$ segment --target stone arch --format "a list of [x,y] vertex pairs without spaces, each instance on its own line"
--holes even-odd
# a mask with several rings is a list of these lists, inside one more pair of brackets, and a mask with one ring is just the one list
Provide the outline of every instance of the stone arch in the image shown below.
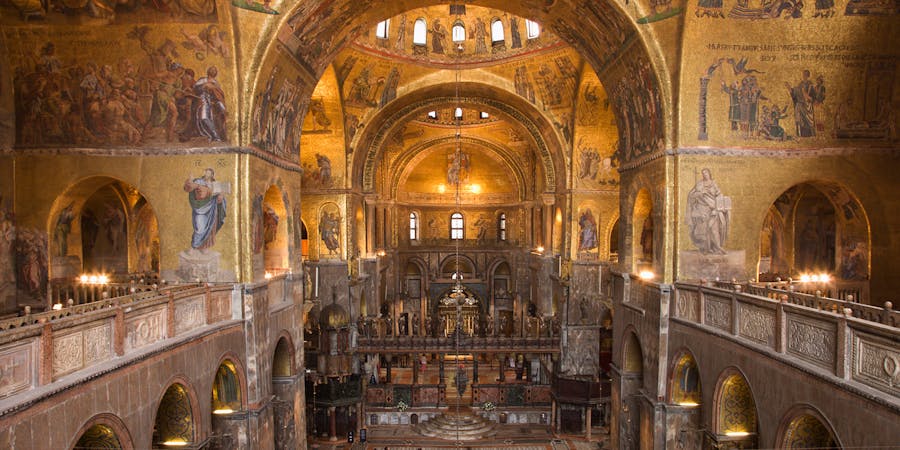
[[[236,354],[232,352],[228,352],[219,359],[217,368],[213,378],[211,394],[212,396],[212,408],[213,414],[216,414],[216,410],[227,410],[236,411],[245,409],[247,402],[247,389],[244,366]],[[223,412],[220,414],[228,414],[228,412]],[[234,389],[233,393],[230,389]]]
[[272,377],[290,377],[294,375],[296,365],[294,364],[295,354],[295,349],[290,335],[285,331],[281,333],[273,351],[272,362]]
[[[411,92],[377,112],[369,121],[369,125],[359,138],[357,146],[365,151],[354,152],[354,180],[360,180],[363,191],[370,192],[376,190],[376,163],[388,137],[395,131],[393,125],[404,122],[412,116],[447,103],[458,103],[462,105],[504,114],[522,125],[527,130],[540,162],[543,192],[554,192],[563,188],[566,170],[563,154],[565,146],[560,137],[553,138],[554,134],[540,131],[554,129],[552,122],[532,104],[510,92],[498,90],[477,82],[464,82],[459,85],[440,84]],[[524,174],[509,152],[497,144],[480,140],[470,142],[483,145],[502,157],[515,171],[516,179],[524,179]],[[397,163],[408,163],[414,152]],[[454,95],[458,88],[459,98]]]
[[[672,126],[663,124],[662,117],[671,117],[670,80],[652,30],[639,30],[622,7],[614,2],[592,2],[574,7],[559,5],[536,8],[530,2],[485,1],[482,6],[500,9],[539,22],[573,47],[589,62],[605,85],[615,86],[614,81],[624,81],[619,88],[611,90],[611,103],[620,110],[637,101],[635,91],[653,104],[653,120],[637,120],[621,111],[617,112],[617,122],[629,124],[620,133],[620,150],[630,150],[628,154],[637,156],[659,150],[664,141],[671,141]],[[271,21],[261,31],[261,35],[279,38],[261,40],[251,57],[244,84],[250,87],[251,98],[257,98],[266,85],[260,70],[266,58],[275,59],[289,53],[296,66],[302,68],[306,79],[317,79],[326,69],[340,50],[374,23],[407,11],[406,5],[393,2],[356,4],[345,0],[327,4],[327,10],[309,7],[300,2],[279,21]],[[429,0],[415,5],[423,7],[445,3],[438,0]],[[299,100],[306,100],[314,88],[307,85]],[[246,116],[242,122],[250,123]],[[280,47],[281,52],[271,47]]]
[[630,329],[626,334],[625,342],[622,345],[622,370],[627,373],[636,374],[642,377],[644,368],[644,362],[642,346],[635,329]]
[[843,448],[835,433],[832,425],[819,410],[810,405],[800,404],[789,409],[780,422],[776,436],[775,448],[788,450],[799,449],[838,449]]
[[[823,180],[808,180],[791,186],[783,191],[771,202],[760,223],[760,255],[758,275],[761,280],[772,281],[777,277],[784,279],[790,276],[825,273],[833,280],[809,289],[820,290],[827,296],[845,299],[852,295],[855,301],[869,302],[868,287],[871,273],[872,247],[872,234],[869,215],[854,192],[840,183]],[[762,272],[766,265],[764,251],[767,243],[770,256],[769,272]]]
[[749,445],[755,445],[758,431],[758,414],[755,399],[751,387],[744,374],[737,367],[729,367],[722,372],[718,380],[714,396],[713,431],[715,436],[746,440]]
[[[387,181],[390,198],[397,198],[399,189],[410,174],[411,170],[419,162],[428,156],[428,150],[437,147],[446,147],[456,142],[454,137],[445,137],[421,142],[404,151],[387,171],[390,174]],[[516,183],[516,201],[524,201],[529,194],[525,181],[526,177],[521,167],[514,162],[517,157],[504,146],[478,138],[464,136],[460,138],[460,142],[471,147],[477,147],[484,150],[484,154],[496,160],[508,168]]]
[[702,398],[702,382],[697,362],[690,350],[685,348],[676,353],[670,372],[669,383],[669,402],[675,404],[682,406],[699,406]]
[[478,278],[478,268],[476,264],[472,259],[465,255],[449,255],[442,260],[439,266],[438,276],[442,278],[450,278],[453,273],[458,271],[462,273],[465,280],[470,280],[473,278]]
[[274,274],[280,273],[287,270],[290,266],[288,227],[288,205],[286,195],[277,185],[270,185],[263,196],[261,224],[263,240],[263,258],[265,271]]
[[176,376],[166,385],[167,387],[159,398],[155,417],[152,441],[153,445],[163,445],[167,442],[177,445],[191,444],[198,441],[201,435],[200,422],[199,403],[195,392],[187,380],[180,376]]
[[631,269],[635,272],[646,270],[654,271],[655,261],[662,255],[654,255],[654,249],[656,248],[655,241],[658,237],[653,221],[654,211],[654,203],[648,188],[642,187],[637,192],[635,196],[632,209],[631,232],[632,239],[631,252],[633,261]]
[[608,223],[607,232],[605,235],[607,238],[607,248],[610,262],[618,261],[619,256],[622,252],[622,244],[624,240],[622,238],[622,231],[620,217],[620,213],[616,212],[615,216],[611,216]]
[[302,380],[294,370],[296,366],[293,362],[295,353],[291,337],[287,330],[283,330],[279,335],[272,357],[271,386],[271,391],[274,396],[273,407],[274,433],[273,432],[274,447],[279,450],[296,448],[297,432],[297,414],[304,415],[302,411],[299,390],[303,388],[303,384],[297,380]]
[[127,428],[123,421],[118,417],[112,414],[106,413],[101,413],[91,418],[85,422],[76,434],[75,442],[68,447],[73,450],[85,450],[99,448],[119,448],[125,450],[132,450],[135,448]]
[[47,222],[49,279],[73,278],[83,272],[122,274],[138,272],[159,272],[160,249],[160,236],[156,210],[145,195],[129,183],[111,176],[93,176],[76,181],[69,186],[54,200]]

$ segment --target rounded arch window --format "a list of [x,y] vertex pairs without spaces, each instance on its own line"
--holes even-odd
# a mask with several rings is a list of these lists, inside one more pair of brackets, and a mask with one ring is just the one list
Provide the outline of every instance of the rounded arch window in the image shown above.
[[462,214],[458,212],[451,214],[450,223],[450,236],[451,240],[460,240],[464,239],[464,218]]

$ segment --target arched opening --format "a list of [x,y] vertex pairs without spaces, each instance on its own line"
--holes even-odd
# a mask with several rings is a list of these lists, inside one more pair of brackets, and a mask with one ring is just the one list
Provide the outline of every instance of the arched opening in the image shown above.
[[781,194],[769,208],[763,220],[760,235],[759,280],[768,282],[793,279],[797,290],[807,292],[821,291],[823,295],[866,303],[870,301],[869,291],[870,257],[871,240],[867,215],[855,195],[842,186],[835,183],[817,181],[795,185]]
[[634,272],[640,272],[646,270],[653,271],[655,257],[654,253],[655,245],[655,233],[653,215],[653,204],[650,193],[647,189],[641,188],[636,197],[632,214],[632,242],[633,268]]
[[641,448],[641,412],[640,392],[643,386],[643,353],[641,343],[633,330],[628,332],[622,347],[622,374],[619,389],[613,395],[613,403],[615,410],[613,417],[613,425],[618,428],[619,443],[622,448]]
[[261,219],[262,223],[263,251],[264,267],[267,272],[274,275],[285,271],[290,267],[289,256],[289,243],[287,229],[287,203],[281,190],[276,186],[270,186],[263,199]]
[[618,261],[620,250],[620,218],[617,218],[611,228],[608,238],[609,257],[608,260],[612,262]]
[[[701,411],[702,393],[700,375],[696,361],[690,351],[683,351],[675,360],[670,376],[669,402],[677,407],[671,409],[671,420],[670,429],[687,430],[697,430],[701,428],[702,415]],[[683,431],[677,434],[678,444],[683,448],[702,448],[702,433]]]
[[129,432],[120,418],[107,413],[103,413],[96,416],[87,421],[78,434],[77,440],[71,448],[75,450],[112,449],[117,449],[130,450],[134,448]]
[[[73,283],[82,275],[106,276],[104,286],[133,281],[152,284],[159,273],[160,255],[160,232],[155,210],[146,198],[133,186],[110,177],[91,177],[71,186],[55,201],[54,212],[50,214],[49,235],[51,298],[61,304],[71,297],[77,303],[99,299],[99,295],[84,297]],[[46,257],[26,252],[21,276],[28,291],[39,292],[47,279]]]
[[211,422],[212,435],[218,440],[216,448],[225,448],[235,445],[241,440],[239,436],[246,433],[246,426],[245,417],[239,414],[234,414],[244,409],[242,401],[242,385],[240,375],[240,370],[232,360],[224,359],[217,369],[212,383],[211,402],[212,417]]
[[631,374],[642,374],[643,368],[643,356],[640,342],[634,333],[630,333],[624,345],[623,358],[624,365],[623,366],[624,371]]
[[111,427],[101,424],[95,424],[85,431],[81,436],[73,448],[73,450],[113,449],[119,449],[123,448],[117,436]]
[[[296,412],[300,406],[299,395],[302,384],[298,383],[295,375],[293,362],[294,354],[293,346],[287,336],[282,336],[277,342],[273,356],[272,365],[272,391],[275,396],[273,403],[274,409],[274,438],[275,448],[279,450],[297,449]],[[314,353],[311,359],[315,359]]]
[[216,372],[213,383],[212,396],[212,408],[213,414],[217,414],[226,415],[242,409],[242,399],[240,382],[235,364],[229,360],[225,360],[220,365]]
[[730,443],[741,448],[755,448],[757,440],[757,426],[758,422],[755,401],[749,385],[743,375],[734,369],[729,369],[723,374],[717,387],[715,398],[714,425],[715,435],[711,437],[718,443]]
[[806,406],[793,407],[781,422],[776,442],[779,449],[791,450],[796,449],[838,449],[842,448],[837,439],[832,428],[824,417],[816,410]]
[[300,226],[300,234],[299,232],[300,242],[301,255],[304,261],[309,257],[309,236],[307,227],[305,223],[301,220],[299,220]]
[[186,387],[179,383],[174,383],[168,387],[159,403],[155,419],[152,440],[154,446],[183,446],[192,444],[195,439],[195,421],[189,393]]

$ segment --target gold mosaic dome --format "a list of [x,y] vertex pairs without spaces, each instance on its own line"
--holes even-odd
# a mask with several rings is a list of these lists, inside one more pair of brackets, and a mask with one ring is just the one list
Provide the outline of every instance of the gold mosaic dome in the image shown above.
[[341,306],[335,303],[333,303],[323,308],[319,315],[319,323],[321,328],[340,328],[348,325],[350,321],[349,313]]

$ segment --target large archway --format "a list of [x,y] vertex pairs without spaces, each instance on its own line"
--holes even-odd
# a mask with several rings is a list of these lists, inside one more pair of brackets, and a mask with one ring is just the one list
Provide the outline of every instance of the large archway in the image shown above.
[[770,281],[794,279],[800,283],[794,288],[811,293],[817,291],[830,297],[869,303],[869,287],[871,252],[871,239],[868,215],[852,191],[839,184],[823,181],[812,181],[793,186],[782,193],[768,209],[760,233],[760,254],[758,276],[761,281]]

